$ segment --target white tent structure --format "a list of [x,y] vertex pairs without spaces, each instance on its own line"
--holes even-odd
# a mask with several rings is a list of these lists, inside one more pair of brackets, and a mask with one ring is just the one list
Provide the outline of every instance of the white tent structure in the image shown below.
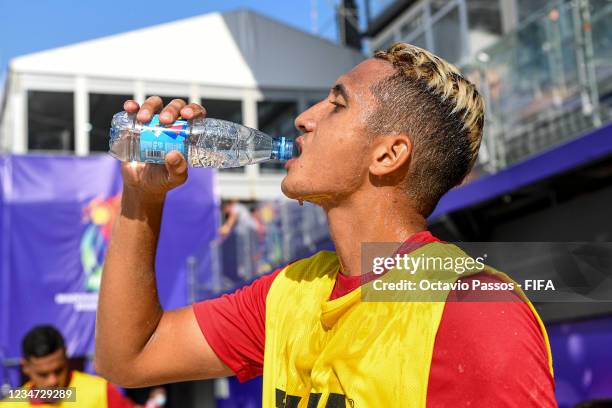
[[[241,120],[245,125],[273,132],[293,133],[292,122],[296,114],[324,96],[335,79],[363,59],[363,55],[354,50],[337,45],[248,10],[240,10],[226,13],[212,13],[18,57],[10,62],[4,101],[0,108],[1,150],[18,154],[43,150],[71,152],[77,155],[87,155],[94,151],[103,151],[105,134],[112,112],[122,110],[121,101],[127,96],[142,102],[149,95],[186,98],[194,102],[203,102],[207,108],[228,119]],[[219,172],[220,196],[242,199],[262,199],[280,195],[278,185],[282,173],[272,168],[249,166],[240,172]]]

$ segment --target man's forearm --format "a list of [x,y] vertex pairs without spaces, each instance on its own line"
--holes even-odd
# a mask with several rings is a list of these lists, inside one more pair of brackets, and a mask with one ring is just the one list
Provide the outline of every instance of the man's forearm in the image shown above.
[[96,361],[97,369],[111,376],[115,370],[121,371],[121,364],[130,364],[138,355],[154,332],[163,313],[157,293],[155,273],[155,254],[160,228],[164,196],[146,196],[136,190],[124,187],[120,215],[114,225],[103,271],[96,325]]

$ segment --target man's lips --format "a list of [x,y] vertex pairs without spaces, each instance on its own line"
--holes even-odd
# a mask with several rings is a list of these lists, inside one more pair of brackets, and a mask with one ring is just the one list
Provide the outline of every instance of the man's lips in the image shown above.
[[298,156],[291,159],[286,162],[284,167],[287,169],[296,161],[297,161],[303,152],[303,148],[304,138],[303,136],[300,136],[295,139],[294,143],[298,146],[299,150],[299,154]]

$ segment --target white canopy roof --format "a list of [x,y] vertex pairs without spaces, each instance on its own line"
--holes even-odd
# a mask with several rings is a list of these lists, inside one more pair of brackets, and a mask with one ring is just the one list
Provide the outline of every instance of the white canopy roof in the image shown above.
[[356,51],[330,42],[248,10],[239,10],[226,13],[211,13],[67,46],[26,55],[13,59],[10,64],[11,70],[16,73],[67,74],[101,77],[185,82],[200,84],[240,87],[322,89],[328,88],[336,78],[365,57]]

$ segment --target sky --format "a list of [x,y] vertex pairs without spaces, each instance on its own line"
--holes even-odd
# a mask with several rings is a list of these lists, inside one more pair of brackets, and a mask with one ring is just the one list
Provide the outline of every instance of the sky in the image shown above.
[[[312,32],[311,9],[313,2],[317,7],[319,33],[332,40],[336,38],[336,31],[333,13],[335,0],[182,0],[178,1],[142,0],[0,0],[0,79],[6,70],[9,60],[16,56],[128,31],[149,26],[216,11],[224,11],[246,7],[306,31]],[[183,41],[192,41],[197,39],[183,39]]]

